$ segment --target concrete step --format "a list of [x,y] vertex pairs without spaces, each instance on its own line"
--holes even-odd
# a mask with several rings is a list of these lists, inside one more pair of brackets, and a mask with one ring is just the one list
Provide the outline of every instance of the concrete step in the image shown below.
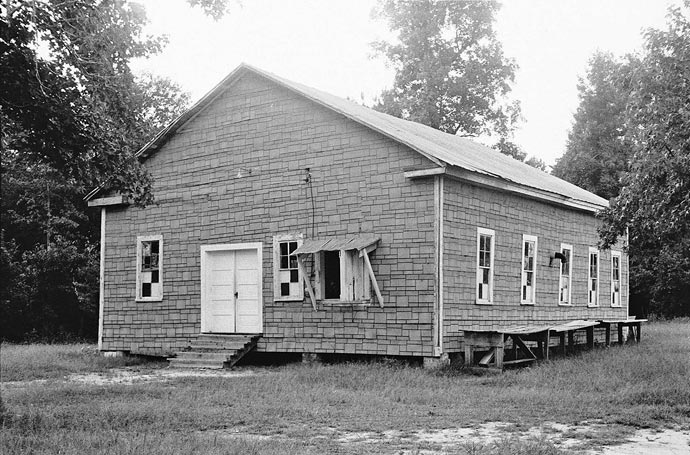
[[224,366],[224,362],[210,362],[206,360],[202,359],[187,359],[169,358],[170,366],[174,368],[182,368],[215,369],[222,369]]
[[168,359],[172,368],[209,368],[220,369],[226,366],[231,367],[238,361],[248,352],[255,348],[259,335],[205,335],[200,336],[195,340],[191,342],[188,350],[176,352],[175,356]]
[[189,360],[202,359],[214,362],[218,361],[223,362],[227,361],[236,351],[217,352],[213,351],[206,352],[192,351],[182,351],[176,353],[176,359],[187,359]]
[[233,351],[244,348],[244,347],[248,343],[243,343],[221,344],[216,345],[210,344],[200,344],[192,343],[189,350],[194,351]]
[[249,339],[257,335],[216,335],[202,334],[197,337],[197,340],[202,341],[222,342],[233,341],[241,341]]

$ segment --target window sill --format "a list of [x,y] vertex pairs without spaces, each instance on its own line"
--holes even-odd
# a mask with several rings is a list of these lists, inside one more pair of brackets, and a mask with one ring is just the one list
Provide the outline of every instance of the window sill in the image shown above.
[[520,305],[523,306],[535,306],[535,302],[520,302]]
[[351,301],[342,301],[338,299],[325,299],[323,300],[317,300],[317,302],[322,304],[330,306],[355,306],[353,305],[362,306],[372,306],[372,299],[367,300]]
[[137,302],[159,302],[163,301],[163,297],[162,296],[160,297],[139,297],[134,300]]
[[611,308],[623,308],[623,306],[619,304],[620,305],[611,305]]
[[588,304],[587,307],[590,308],[597,308],[600,306],[597,304]]
[[304,297],[274,297],[274,302],[278,303],[281,302],[302,302],[305,300]]
[[488,300],[477,300],[474,302],[478,305],[493,305],[493,302]]
[[564,307],[571,307],[574,305],[571,303],[567,303],[559,302],[558,305]]

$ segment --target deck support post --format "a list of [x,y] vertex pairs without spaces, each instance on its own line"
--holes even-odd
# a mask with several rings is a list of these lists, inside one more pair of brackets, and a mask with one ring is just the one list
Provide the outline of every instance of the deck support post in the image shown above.
[[594,347],[594,332],[593,327],[587,327],[586,329],[587,345],[590,349]]
[[611,342],[611,331],[610,324],[604,324],[605,328],[605,343],[606,347],[609,347]]

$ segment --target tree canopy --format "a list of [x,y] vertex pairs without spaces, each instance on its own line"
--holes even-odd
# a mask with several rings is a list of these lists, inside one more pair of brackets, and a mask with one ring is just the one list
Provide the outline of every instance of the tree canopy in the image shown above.
[[493,29],[493,23],[500,4],[495,1],[428,1],[384,0],[375,14],[386,19],[390,30],[397,33],[397,42],[378,41],[372,45],[377,54],[384,56],[396,71],[393,88],[383,92],[380,101],[374,108],[392,115],[421,123],[446,132],[465,136],[492,135],[505,138],[509,135],[519,115],[519,104],[508,99],[516,68],[515,62],[504,55],[502,46]]
[[626,60],[616,59],[611,53],[597,52],[591,57],[585,77],[579,79],[578,88],[580,102],[574,117],[574,123],[569,133],[564,155],[558,159],[552,171],[554,175],[577,185],[607,199],[617,196],[620,190],[622,176],[629,168],[629,163],[632,153],[632,144],[626,132],[626,114],[633,70],[637,65],[634,57],[628,56]]
[[156,76],[133,74],[129,66],[132,59],[147,57],[159,51],[165,43],[165,38],[148,36],[143,32],[146,21],[144,10],[138,4],[115,0],[7,0],[0,9],[0,146],[2,187],[0,265],[4,282],[0,295],[0,331],[3,338],[20,338],[31,332],[41,337],[67,335],[91,336],[95,333],[97,312],[98,245],[97,213],[87,210],[83,195],[100,183],[122,192],[142,204],[152,202],[151,178],[134,154],[158,129],[178,115],[187,105],[188,97],[174,82]]
[[662,30],[650,29],[645,32],[645,43],[640,62],[633,73],[626,115],[627,133],[634,147],[630,170],[623,176],[621,192],[612,205],[603,215],[605,225],[601,233],[604,246],[610,245],[629,228],[631,251],[635,258],[640,279],[647,288],[651,298],[653,310],[669,315],[690,314],[690,187],[690,82],[690,0],[685,0],[684,5],[669,8],[667,28]]

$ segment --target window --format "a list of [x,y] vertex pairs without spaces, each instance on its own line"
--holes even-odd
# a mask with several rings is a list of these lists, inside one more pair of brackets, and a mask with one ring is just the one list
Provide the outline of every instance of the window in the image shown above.
[[535,273],[536,269],[537,247],[537,236],[523,235],[522,250],[522,267],[521,290],[521,304],[535,304],[536,278]]
[[338,238],[334,237],[323,239],[309,239],[292,252],[297,258],[297,262],[300,270],[307,270],[308,265],[305,261],[312,259],[311,269],[313,273],[312,277],[305,277],[303,281],[314,309],[317,310],[317,302],[334,303],[339,302],[371,304],[373,289],[380,307],[384,308],[384,301],[372,267],[370,256],[377,248],[380,238],[372,234],[366,234],[359,236]]
[[621,305],[620,291],[621,279],[621,253],[616,251],[611,251],[611,307],[620,307]]
[[588,284],[588,306],[594,307],[599,305],[598,299],[599,273],[599,253],[597,249],[589,247],[589,261]]
[[370,280],[364,264],[364,258],[360,256],[358,250],[339,250],[337,251],[323,251],[316,255],[317,266],[317,299],[336,300],[347,302],[369,301],[371,297],[371,291]]
[[340,258],[340,251],[326,251],[322,253],[323,261],[323,298],[328,299],[341,299],[341,284],[340,279],[341,275]]
[[561,260],[560,267],[559,290],[559,305],[571,305],[571,282],[572,246],[565,244],[561,244],[561,254],[564,256],[565,260]]
[[493,293],[494,245],[495,231],[488,229],[478,228],[477,237],[477,274],[476,278],[477,286],[477,303],[491,303],[493,300]]
[[293,300],[303,300],[304,296],[304,287],[301,273],[298,266],[297,256],[293,252],[302,244],[303,234],[288,234],[273,237],[274,266],[274,299],[286,301]]
[[162,246],[162,235],[155,235],[153,236],[141,236],[137,237],[137,265],[136,283],[137,291],[136,298],[140,301],[161,301],[163,295],[162,290],[163,272],[162,259],[163,255]]

